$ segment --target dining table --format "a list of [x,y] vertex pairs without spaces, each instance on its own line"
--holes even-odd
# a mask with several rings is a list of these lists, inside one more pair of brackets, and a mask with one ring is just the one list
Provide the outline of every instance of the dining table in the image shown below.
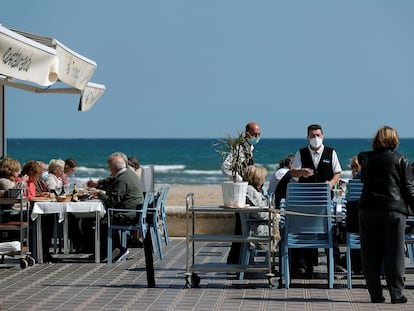
[[41,216],[47,214],[57,214],[59,223],[63,222],[64,249],[64,254],[68,254],[68,228],[67,213],[72,213],[79,217],[82,216],[95,215],[96,222],[95,229],[95,262],[100,264],[100,219],[104,217],[106,213],[105,207],[102,201],[95,199],[91,200],[74,202],[58,202],[54,200],[34,200],[33,208],[31,214],[31,219],[36,222],[36,255],[38,263],[43,263],[42,231]]

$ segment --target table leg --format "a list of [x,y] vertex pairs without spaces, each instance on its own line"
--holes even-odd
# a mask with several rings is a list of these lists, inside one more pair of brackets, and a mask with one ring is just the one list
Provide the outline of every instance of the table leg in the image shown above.
[[64,254],[68,255],[68,220],[67,213],[65,213],[64,221],[63,223],[63,227],[64,245]]
[[42,239],[41,218],[41,214],[39,214],[36,220],[36,230],[37,246],[36,244],[37,252],[37,259],[38,263],[43,263],[43,256]]
[[95,232],[95,261],[96,263],[100,263],[100,216],[98,211],[96,211]]

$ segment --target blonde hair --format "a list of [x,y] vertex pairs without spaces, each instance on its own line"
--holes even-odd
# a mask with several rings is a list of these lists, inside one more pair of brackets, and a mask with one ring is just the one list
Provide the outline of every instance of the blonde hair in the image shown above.
[[248,182],[249,185],[251,185],[256,188],[262,186],[266,179],[267,174],[267,170],[263,166],[251,165],[246,168],[243,177],[244,180]]
[[3,177],[8,178],[18,171],[19,174],[21,170],[21,166],[18,160],[11,158],[4,158],[6,159],[2,159],[0,165],[0,177]]
[[359,171],[360,168],[360,165],[358,161],[358,157],[357,156],[353,156],[351,159],[351,170],[353,165],[355,165]]
[[63,172],[64,171],[65,163],[62,159],[53,159],[49,161],[48,169],[49,173],[54,173],[59,170]]
[[383,126],[378,130],[376,135],[373,140],[372,144],[372,148],[375,150],[382,149],[389,149],[393,150],[398,147],[399,143],[399,140],[397,132],[394,128],[387,126]]

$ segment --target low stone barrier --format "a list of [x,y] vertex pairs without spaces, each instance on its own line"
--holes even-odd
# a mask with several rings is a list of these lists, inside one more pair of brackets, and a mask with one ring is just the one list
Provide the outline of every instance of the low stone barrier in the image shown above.
[[[222,213],[218,214],[210,213],[197,213],[195,221],[195,233],[200,234],[234,234],[235,226],[235,220],[234,213],[231,212],[227,213]],[[174,237],[186,237],[186,208],[183,206],[166,206],[167,219],[169,236]],[[191,233],[192,227],[191,214],[190,212],[189,226]]]

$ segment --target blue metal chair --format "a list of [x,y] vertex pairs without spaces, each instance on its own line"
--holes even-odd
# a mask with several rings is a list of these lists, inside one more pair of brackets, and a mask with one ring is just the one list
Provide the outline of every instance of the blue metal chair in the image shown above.
[[[162,261],[163,258],[162,249],[162,235],[164,235],[166,241],[166,245],[168,245],[167,240],[168,242],[168,230],[166,222],[166,216],[162,217],[163,209],[163,205],[165,205],[166,198],[170,187],[165,187],[161,188],[157,191],[156,197],[154,201],[152,206],[147,209],[148,214],[151,214],[151,217],[148,217],[149,221],[148,224],[151,231],[152,241],[153,245],[156,245],[157,247],[159,257]],[[164,208],[164,215],[165,213],[165,206]]]
[[[414,264],[414,233],[407,233],[405,236],[405,240],[407,252],[407,256],[409,257],[411,265],[412,264]],[[407,217],[407,227],[411,227],[414,226],[414,216],[411,215]]]
[[[146,192],[143,205],[141,209],[133,210],[129,209],[109,208],[107,209],[108,225],[108,236],[107,243],[108,245],[107,262],[109,266],[112,262],[112,236],[114,230],[121,231],[121,243],[123,247],[126,247],[127,241],[127,232],[135,230],[139,231],[141,236],[145,237],[148,229],[148,225],[146,220],[148,207],[154,199],[154,194],[150,192]],[[133,225],[126,225],[114,224],[111,222],[114,214],[120,212],[126,212],[130,213],[133,212],[137,214],[137,223]],[[118,232],[115,233],[118,234]]]
[[[347,286],[350,290],[352,287],[352,274],[351,253],[351,249],[361,249],[360,240],[360,234],[353,232],[346,232],[346,254],[347,276]],[[348,183],[347,190],[346,201],[349,207],[350,202],[355,202],[359,201],[362,192],[363,184],[360,179],[350,179]],[[347,216],[349,216],[349,210],[347,210]]]
[[[254,264],[255,258],[258,257],[263,257],[264,259],[263,264],[268,264],[268,249],[262,250],[258,250],[251,247],[249,242],[241,242],[240,257],[239,261],[241,265],[245,265]],[[250,228],[253,224],[257,225],[259,224],[268,225],[268,220],[263,220],[252,218],[250,218],[248,213],[240,213],[240,217],[242,228],[242,232],[245,237],[250,235]],[[246,272],[241,271],[238,275],[239,280],[243,280]]]
[[164,187],[163,190],[164,190],[162,194],[161,200],[161,204],[159,218],[162,225],[163,232],[162,232],[164,236],[165,245],[168,245],[169,243],[169,237],[167,220],[166,209],[166,201],[169,190],[169,187]]
[[288,183],[285,210],[285,219],[284,227],[282,231],[281,259],[282,263],[282,277],[285,283],[285,288],[289,288],[290,284],[289,257],[289,249],[296,248],[309,248],[314,249],[323,248],[328,250],[328,287],[333,289],[334,275],[333,248],[333,227],[331,214],[332,204],[329,184],[325,183]]

